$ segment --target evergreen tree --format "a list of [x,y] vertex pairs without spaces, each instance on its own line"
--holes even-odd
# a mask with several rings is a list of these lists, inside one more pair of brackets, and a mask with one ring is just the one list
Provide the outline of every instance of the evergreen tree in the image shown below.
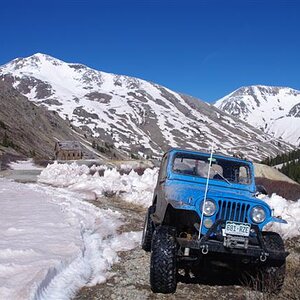
[[283,164],[280,170],[283,173],[295,181],[299,182],[300,184],[300,149],[299,149],[278,155],[275,157],[269,157],[262,161],[263,164],[266,164],[270,166],[274,166],[276,165]]

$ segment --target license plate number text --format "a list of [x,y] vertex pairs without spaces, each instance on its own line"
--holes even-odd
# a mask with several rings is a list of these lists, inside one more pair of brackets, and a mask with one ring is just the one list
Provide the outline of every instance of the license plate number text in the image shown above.
[[225,230],[225,234],[243,236],[249,236],[250,232],[251,225],[246,223],[242,223],[236,222],[227,221],[226,224]]

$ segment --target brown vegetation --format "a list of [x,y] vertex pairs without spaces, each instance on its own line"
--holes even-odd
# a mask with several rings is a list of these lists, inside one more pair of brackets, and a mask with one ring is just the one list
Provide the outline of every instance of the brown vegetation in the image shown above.
[[277,295],[272,294],[272,292],[261,293],[257,290],[250,288],[246,292],[247,299],[250,300],[300,300],[300,287],[299,283],[300,275],[300,236],[285,240],[285,246],[286,250],[290,252],[290,254],[287,258],[286,267],[286,272],[285,279],[282,291]]
[[260,177],[256,178],[256,184],[259,185],[263,185],[267,191],[270,196],[273,192],[289,200],[297,201],[300,197],[300,186],[299,184],[295,184],[289,183],[285,181],[280,181],[272,180],[265,178]]
[[9,153],[0,153],[0,170],[4,170],[8,169],[8,167],[10,163],[18,160],[23,160],[27,158],[25,156]]

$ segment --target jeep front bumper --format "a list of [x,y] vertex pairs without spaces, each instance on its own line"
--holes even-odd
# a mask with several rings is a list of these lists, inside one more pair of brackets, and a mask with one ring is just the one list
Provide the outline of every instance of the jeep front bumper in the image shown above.
[[[255,239],[256,243],[248,243],[251,238],[247,238],[230,236],[220,238],[220,227],[225,224],[225,220],[218,220],[208,231],[206,234],[199,239],[190,239],[178,237],[177,240],[181,248],[187,248],[201,251],[199,251],[200,256],[208,254],[221,254],[225,257],[230,257],[234,256],[241,259],[248,258],[274,265],[279,264],[289,255],[289,252],[283,251],[275,251],[267,250],[261,232],[257,226],[251,226],[255,231],[256,235]],[[219,236],[219,239],[212,238],[214,234]]]

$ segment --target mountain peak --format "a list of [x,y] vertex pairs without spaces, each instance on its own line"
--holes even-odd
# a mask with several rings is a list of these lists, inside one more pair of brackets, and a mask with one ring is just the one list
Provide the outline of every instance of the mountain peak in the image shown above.
[[64,62],[49,55],[41,53],[37,53],[30,56],[24,58],[22,57],[17,58],[13,60],[2,66],[0,68],[8,72],[20,71],[21,72],[31,72],[36,69],[39,70],[43,65],[44,64],[48,65],[51,64],[56,66],[64,64]]
[[283,138],[287,141],[298,146],[299,140],[299,134],[300,128],[291,133],[290,131],[279,127],[279,126],[285,126],[291,122],[290,117],[299,118],[296,122],[300,124],[300,117],[298,112],[300,103],[300,91],[287,87],[257,85],[253,86],[247,86],[239,88],[230,94],[217,101],[214,105],[220,109],[270,134],[274,135],[278,138]]
[[67,63],[61,60],[51,56],[47,54],[41,53],[36,53],[32,55],[23,59],[26,61],[34,61],[42,63],[45,62],[49,62],[53,63],[57,65],[60,65],[65,63]]
[[216,101],[217,102],[226,98],[226,99],[230,99],[230,101],[234,101],[233,95],[234,96],[243,96],[250,95],[275,96],[279,94],[287,94],[296,95],[300,93],[300,91],[293,89],[289,87],[281,86],[277,86],[257,85],[252,85],[248,86],[243,86],[237,89],[230,94],[226,96],[221,99]]
[[41,53],[36,53],[28,57],[24,58],[24,60],[31,60],[39,62],[47,61],[50,62],[57,62],[64,63],[64,62],[47,54]]
[[[179,94],[165,87],[136,78],[106,73],[89,68],[80,64],[66,63],[43,53],[37,53],[29,57],[12,61],[0,69],[0,76],[30,100],[49,109],[56,112],[63,118],[68,120],[72,125],[77,126],[84,130],[87,135],[127,152],[132,153],[142,153],[146,155],[159,155],[170,147],[180,147],[192,149],[208,149],[210,144],[224,145],[220,151],[229,154],[233,146],[247,147],[254,142],[260,146],[259,154],[255,146],[246,151],[249,158],[258,159],[278,153],[278,142],[264,143],[271,138],[261,132],[221,112],[214,107],[193,98]],[[283,148],[290,146],[283,143]]]
[[55,59],[55,58],[47,54],[39,52],[36,53],[22,59]]

